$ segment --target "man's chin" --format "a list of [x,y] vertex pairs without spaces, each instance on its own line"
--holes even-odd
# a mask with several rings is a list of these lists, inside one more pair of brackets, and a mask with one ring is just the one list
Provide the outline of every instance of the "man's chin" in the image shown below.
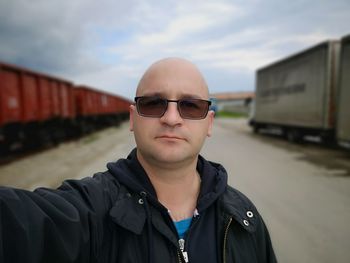
[[162,163],[167,165],[184,163],[190,159],[192,159],[190,155],[189,157],[188,151],[181,150],[183,151],[173,149],[171,150],[161,149],[163,150],[158,151],[153,153],[153,157],[154,161],[160,164]]

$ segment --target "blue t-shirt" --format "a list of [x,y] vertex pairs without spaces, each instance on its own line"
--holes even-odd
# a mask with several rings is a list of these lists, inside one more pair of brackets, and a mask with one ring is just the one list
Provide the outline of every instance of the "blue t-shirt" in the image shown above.
[[191,216],[190,218],[189,218],[175,222],[174,220],[174,223],[176,228],[179,236],[180,238],[184,238],[184,236],[186,232],[189,228],[191,224],[192,218]]

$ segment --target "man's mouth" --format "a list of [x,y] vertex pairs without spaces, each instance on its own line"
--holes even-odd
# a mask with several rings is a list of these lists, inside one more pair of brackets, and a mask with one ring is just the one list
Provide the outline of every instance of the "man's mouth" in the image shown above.
[[185,140],[184,138],[174,135],[159,135],[161,136],[156,136],[157,139],[162,139],[177,140]]

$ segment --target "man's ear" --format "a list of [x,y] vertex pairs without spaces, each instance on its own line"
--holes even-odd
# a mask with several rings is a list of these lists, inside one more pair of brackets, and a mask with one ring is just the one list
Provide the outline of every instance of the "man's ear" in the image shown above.
[[136,110],[135,105],[130,105],[129,108],[129,130],[132,131],[133,131],[134,114],[135,110]]
[[210,137],[212,134],[213,125],[215,113],[215,112],[211,110],[209,111],[208,112],[208,116],[207,116],[209,123],[208,128],[207,137]]

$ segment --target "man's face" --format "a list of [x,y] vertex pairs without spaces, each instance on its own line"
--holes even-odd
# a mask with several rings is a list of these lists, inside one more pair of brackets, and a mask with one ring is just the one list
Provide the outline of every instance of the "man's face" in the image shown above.
[[[139,156],[153,165],[178,164],[193,161],[197,156],[204,142],[205,138],[211,134],[214,113],[210,110],[205,119],[197,120],[183,119],[179,114],[176,103],[169,101],[167,110],[163,116],[158,118],[147,117],[143,117],[138,114],[135,104],[130,106],[130,128],[133,132],[137,146]],[[137,92],[137,96],[151,96],[155,95],[166,99],[175,100],[187,98],[191,98],[208,99],[208,92],[203,79],[198,71],[191,64],[180,61],[170,61],[159,65],[148,71],[142,80]]]

